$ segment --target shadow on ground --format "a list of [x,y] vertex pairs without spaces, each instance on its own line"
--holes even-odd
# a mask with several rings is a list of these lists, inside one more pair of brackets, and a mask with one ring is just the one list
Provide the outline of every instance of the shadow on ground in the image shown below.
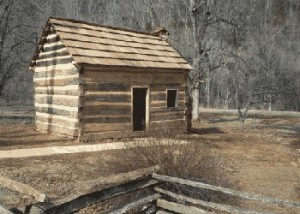
[[221,134],[225,133],[218,128],[216,127],[210,127],[208,128],[194,128],[191,130],[191,134],[197,134],[201,135],[208,134]]

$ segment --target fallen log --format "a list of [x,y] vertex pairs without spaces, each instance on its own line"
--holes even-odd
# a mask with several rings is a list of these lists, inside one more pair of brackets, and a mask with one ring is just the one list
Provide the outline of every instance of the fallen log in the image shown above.
[[243,214],[273,214],[275,213],[265,212],[255,211],[248,209],[237,207],[232,206],[223,204],[219,204],[211,202],[207,202],[199,199],[195,199],[187,197],[187,196],[176,194],[172,192],[165,190],[164,190],[160,188],[156,187],[153,189],[158,192],[171,197],[179,201],[183,201],[182,200],[193,204],[203,206],[201,207],[206,207],[215,210],[222,211],[230,213]]
[[171,182],[198,188],[206,189],[214,191],[222,192],[230,195],[237,196],[244,199],[252,200],[264,203],[269,203],[292,207],[300,208],[300,202],[297,202],[291,201],[275,198],[259,195],[251,194],[244,192],[234,190],[230,189],[203,183],[199,182],[192,181],[179,178],[172,177],[163,175],[160,175],[153,173],[152,177],[160,181]]
[[37,202],[44,202],[46,199],[46,195],[42,193],[30,186],[16,181],[5,177],[0,176],[0,184],[1,186],[13,191],[15,191],[25,195],[33,196]]
[[122,207],[106,213],[107,214],[124,214],[131,210],[138,208],[143,205],[154,201],[158,199],[160,196],[160,194],[154,194],[147,196],[135,201],[125,205],[125,206]]
[[215,214],[212,212],[206,211],[202,209],[191,206],[184,205],[172,202],[169,202],[163,199],[158,199],[157,202],[157,206],[166,210],[177,213],[182,214]]

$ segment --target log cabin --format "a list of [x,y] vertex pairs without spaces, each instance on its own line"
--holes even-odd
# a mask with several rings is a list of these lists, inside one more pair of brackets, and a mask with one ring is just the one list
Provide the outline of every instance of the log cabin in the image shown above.
[[184,112],[187,103],[187,76],[191,67],[170,45],[167,41],[168,31],[161,27],[150,33],[140,32],[105,26],[75,20],[56,18],[49,18],[44,29],[29,67],[34,73],[35,103],[35,120],[37,130],[78,138],[80,140],[93,140],[107,138],[118,138],[140,136],[166,128],[184,132],[187,126],[187,120]]

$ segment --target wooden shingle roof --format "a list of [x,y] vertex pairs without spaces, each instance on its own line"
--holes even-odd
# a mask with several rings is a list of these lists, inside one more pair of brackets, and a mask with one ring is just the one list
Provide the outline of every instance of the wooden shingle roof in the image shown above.
[[[57,45],[64,45],[73,58],[76,63],[81,64],[101,65],[128,66],[132,67],[153,68],[184,69],[191,69],[191,67],[170,45],[170,44],[159,37],[146,33],[121,29],[67,19],[49,18],[45,29],[51,27],[53,30],[44,30],[54,32],[60,39],[56,41]],[[43,45],[47,40],[41,39],[40,43],[29,67],[34,67],[35,61],[38,57]],[[42,39],[48,34],[45,31]]]

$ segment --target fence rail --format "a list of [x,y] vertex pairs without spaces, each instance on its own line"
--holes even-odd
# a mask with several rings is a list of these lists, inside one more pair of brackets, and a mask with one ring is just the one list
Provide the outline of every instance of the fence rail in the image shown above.
[[[34,195],[36,196],[36,202],[26,207],[23,211],[19,210],[18,213],[31,214],[65,214],[74,213],[82,209],[99,202],[105,202],[119,196],[123,196],[134,195],[138,192],[143,191],[143,194],[137,196],[130,200],[116,206],[111,207],[105,214],[119,214],[126,213],[131,210],[140,210],[140,212],[148,214],[157,213],[163,214],[170,213],[177,213],[181,214],[194,213],[215,213],[219,212],[249,214],[268,214],[272,212],[255,211],[248,209],[230,205],[220,204],[192,198],[188,196],[176,193],[164,188],[159,184],[168,183],[190,186],[196,188],[210,190],[224,193],[244,199],[256,201],[263,203],[269,203],[281,206],[292,207],[296,209],[300,209],[300,202],[296,202],[243,192],[221,187],[164,175],[160,175],[155,173],[160,168],[157,166],[138,170],[127,173],[123,173],[90,181],[87,186],[87,190],[76,195],[71,196],[59,201],[51,201],[37,202],[43,199],[43,195],[36,190],[24,184],[16,183],[9,179],[8,182],[4,182],[4,187],[23,193]],[[98,184],[108,184],[111,186],[104,189],[90,189]],[[15,212],[8,210],[0,205],[0,214],[11,214]],[[16,186],[21,187],[26,187],[24,192],[24,188],[15,188]],[[171,197],[173,201],[168,201]]]

